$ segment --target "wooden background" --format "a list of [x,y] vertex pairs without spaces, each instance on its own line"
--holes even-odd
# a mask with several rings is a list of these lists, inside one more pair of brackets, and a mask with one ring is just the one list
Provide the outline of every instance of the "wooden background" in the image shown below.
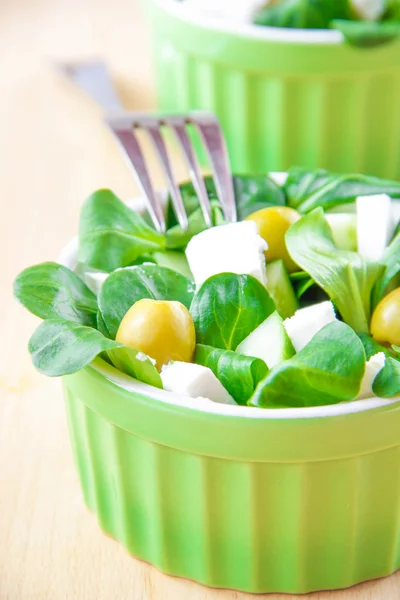
[[[104,57],[112,69],[124,101],[129,108],[146,109],[153,107],[153,91],[146,31],[135,0],[0,0],[0,203],[1,284],[0,403],[0,600],[244,600],[250,597],[235,592],[210,590],[189,582],[167,577],[128,556],[123,548],[103,535],[83,504],[71,457],[59,381],[42,377],[32,369],[25,344],[37,321],[13,302],[11,288],[15,274],[27,265],[56,258],[60,250],[76,231],[81,203],[95,188],[108,186],[125,199],[134,195],[136,190],[111,138],[101,123],[99,109],[54,72],[52,65],[55,61]],[[400,574],[385,580],[364,585],[349,591],[312,595],[313,600],[398,600],[400,596]]]

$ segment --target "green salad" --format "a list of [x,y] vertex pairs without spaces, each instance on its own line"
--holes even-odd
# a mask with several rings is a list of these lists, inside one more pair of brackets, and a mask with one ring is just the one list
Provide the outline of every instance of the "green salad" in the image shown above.
[[253,20],[258,25],[278,27],[310,29],[335,29],[340,30],[347,41],[357,46],[366,47],[376,46],[389,41],[400,35],[400,0],[277,0],[266,2],[262,8],[256,11]]
[[362,175],[335,175],[323,170],[291,169],[284,184],[276,184],[276,176],[233,176],[239,222],[226,224],[211,176],[204,179],[212,208],[213,227],[207,229],[192,183],[181,184],[182,197],[189,217],[189,230],[181,230],[168,200],[166,206],[167,232],[158,234],[147,217],[131,209],[109,190],[98,190],[84,202],[80,218],[78,258],[72,270],[57,262],[47,262],[27,268],[15,279],[14,296],[29,310],[43,320],[28,342],[34,367],[47,376],[70,375],[99,357],[135,379],[178,395],[231,404],[267,408],[303,407],[333,404],[377,396],[387,399],[400,395],[400,183]]

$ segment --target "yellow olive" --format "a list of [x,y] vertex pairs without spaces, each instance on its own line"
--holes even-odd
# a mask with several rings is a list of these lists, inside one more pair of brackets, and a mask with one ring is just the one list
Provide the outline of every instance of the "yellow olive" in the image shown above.
[[278,259],[282,259],[286,268],[290,272],[298,271],[298,267],[291,258],[286,248],[285,237],[286,232],[292,224],[301,218],[301,215],[294,209],[287,207],[267,207],[247,216],[245,220],[252,220],[257,224],[260,236],[268,243],[268,249],[265,253],[268,262]]
[[397,288],[384,297],[377,306],[372,316],[371,325],[371,333],[375,340],[379,342],[393,344],[399,346],[400,344],[400,288]]
[[187,308],[178,301],[158,301],[150,299],[143,299],[136,302],[127,312],[121,322],[116,337],[117,341],[141,351],[155,360],[158,369],[172,360],[190,362],[193,357],[195,346],[195,330],[192,318]]

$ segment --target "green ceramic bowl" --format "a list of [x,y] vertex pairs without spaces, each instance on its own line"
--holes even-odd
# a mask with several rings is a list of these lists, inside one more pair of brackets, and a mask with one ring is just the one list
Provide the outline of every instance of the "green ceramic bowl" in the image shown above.
[[[365,580],[389,575],[400,567],[400,399],[389,401],[376,398],[326,407],[270,410],[224,405],[182,397],[137,382],[98,358],[91,366],[63,379],[71,439],[85,500],[106,533],[123,543],[133,556],[149,562],[166,573],[192,579],[205,585],[254,592],[280,592],[303,593],[316,590],[348,587]],[[75,242],[64,253],[59,261],[71,267],[77,262]]]
[[372,49],[353,48],[344,43],[340,33],[332,30],[320,31],[295,30],[232,24],[206,17],[198,17],[175,0],[147,0],[145,4],[148,10],[153,40],[159,108],[163,111],[211,110],[219,116],[227,139],[233,170],[237,172],[265,172],[271,170],[286,170],[295,163],[312,168],[320,167],[339,172],[362,172],[388,178],[400,178],[400,40]]

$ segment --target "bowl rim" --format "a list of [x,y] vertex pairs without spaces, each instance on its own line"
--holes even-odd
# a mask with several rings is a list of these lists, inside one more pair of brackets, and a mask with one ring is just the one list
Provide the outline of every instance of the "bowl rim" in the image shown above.
[[319,30],[315,29],[304,29],[284,28],[265,26],[249,23],[239,23],[212,16],[202,12],[186,6],[184,2],[179,2],[176,0],[152,0],[153,4],[166,11],[173,16],[185,22],[218,32],[256,40],[289,43],[312,44],[339,45],[344,43],[344,38],[341,32],[336,30],[323,29]]
[[[376,397],[340,403],[333,405],[310,407],[271,409],[217,403],[205,398],[194,398],[159,389],[144,383],[140,382],[116,369],[98,356],[89,366],[119,387],[127,391],[148,396],[164,404],[184,407],[196,411],[241,418],[274,420],[279,419],[311,419],[325,417],[334,417],[363,412],[384,407],[398,403],[400,408],[400,396],[395,398],[387,399]],[[78,252],[78,236],[74,236],[64,248],[58,258],[58,262],[69,268],[73,269],[76,265]],[[129,207],[143,213],[146,207],[141,196],[125,201]],[[284,182],[287,173],[270,173],[276,182]],[[160,193],[165,202],[167,195],[165,191]]]

